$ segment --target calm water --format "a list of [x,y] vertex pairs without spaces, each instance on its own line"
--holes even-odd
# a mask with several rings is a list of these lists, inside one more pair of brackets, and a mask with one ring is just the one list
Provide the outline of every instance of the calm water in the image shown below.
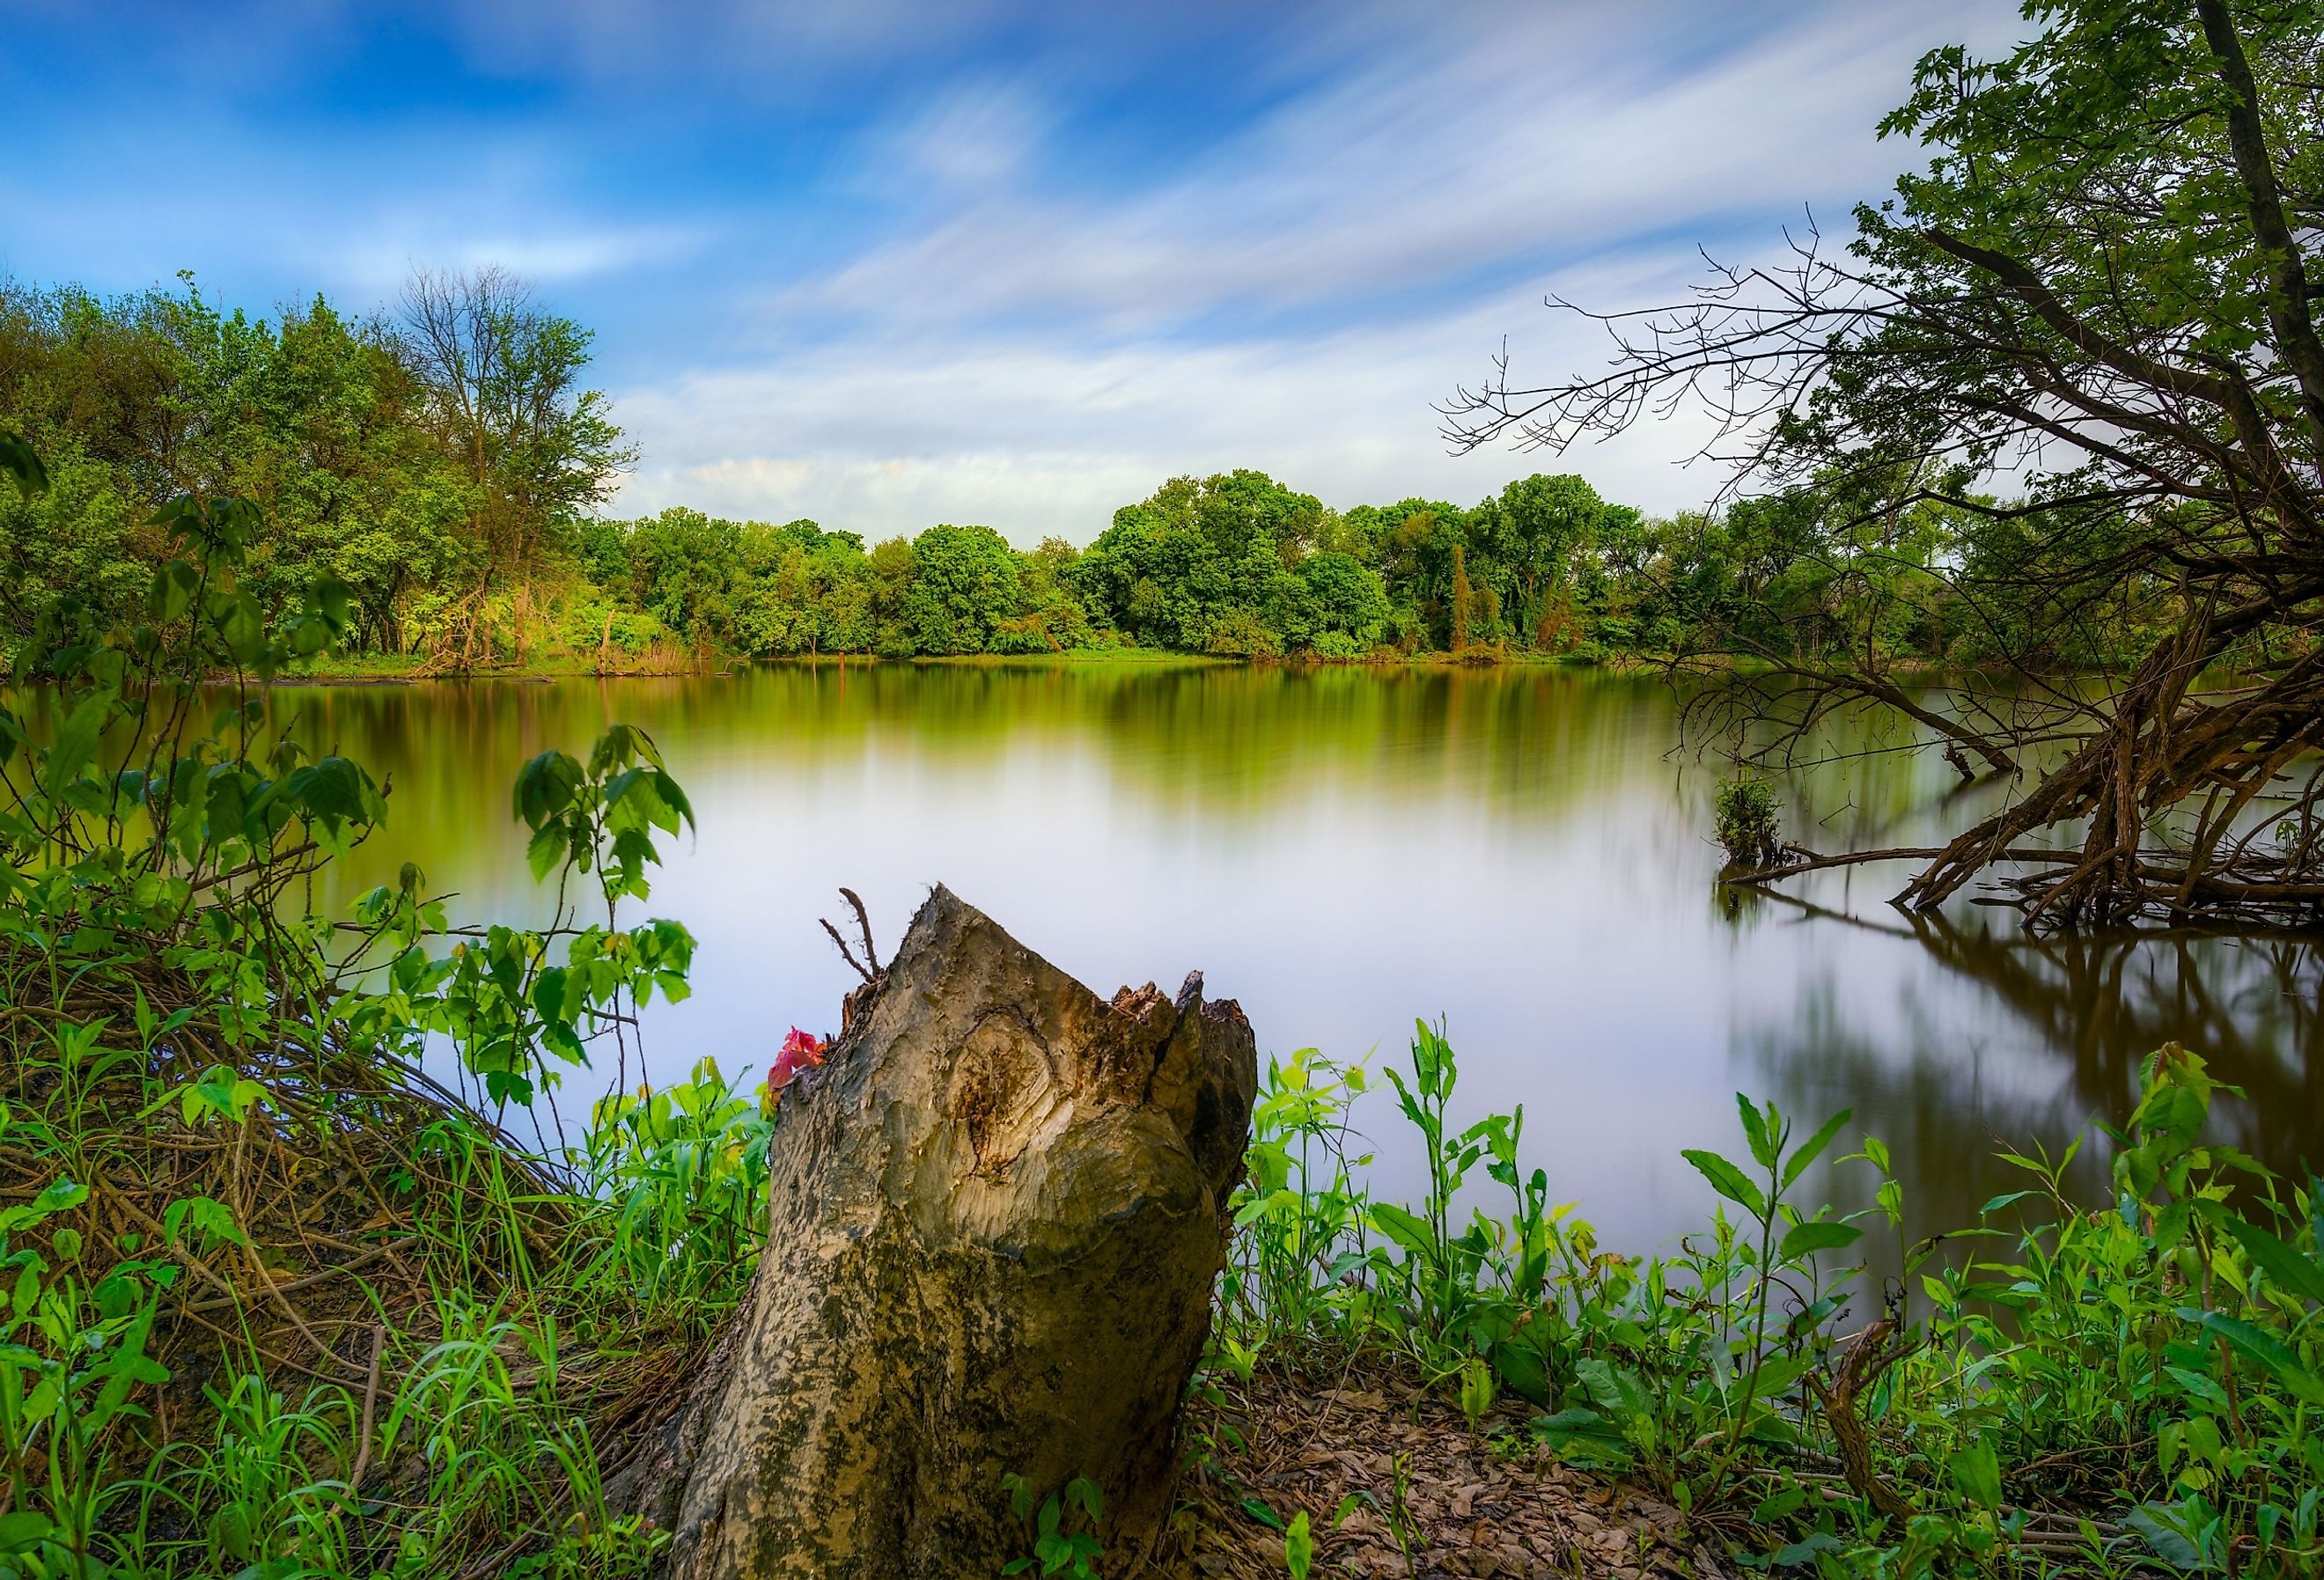
[[[649,728],[695,802],[701,831],[671,856],[647,910],[683,919],[702,941],[691,1001],[649,1012],[647,1059],[657,1076],[678,1076],[698,1057],[760,1068],[789,1025],[830,1029],[852,976],[817,928],[844,882],[863,895],[886,952],[930,883],[941,881],[1099,992],[1203,969],[1212,995],[1240,1000],[1266,1051],[1400,1058],[1415,1016],[1450,1018],[1467,1115],[1523,1103],[1529,1152],[1615,1246],[1646,1250],[1695,1223],[1710,1199],[1680,1148],[1739,1149],[1731,1094],[1767,1095],[1812,1123],[1844,1104],[1895,1150],[1918,1229],[1956,1223],[2017,1178],[1990,1157],[1997,1145],[2062,1147],[2092,1115],[2122,1116],[2144,1052],[2176,1037],[2252,1095],[2229,1126],[2279,1167],[2324,1152],[2324,1066],[2316,946],[2272,940],[2024,941],[1988,907],[1915,923],[1885,903],[1904,868],[1815,875],[1785,901],[1718,902],[1708,804],[1717,774],[1680,751],[1674,698],[1658,682],[1569,672],[820,665],[686,679],[281,690],[304,734],[392,774],[391,827],[360,859],[373,882],[412,856],[467,919],[539,917],[507,792],[518,764],[546,744],[582,751],[610,719]],[[1941,804],[1952,774],[1865,735],[1789,787],[1788,827],[1819,848],[1927,843],[1976,808]],[[1417,1162],[1380,1098],[1366,1113],[1385,1187],[1415,1191]],[[1858,1163],[1810,1186],[1851,1202],[1869,1188]]]

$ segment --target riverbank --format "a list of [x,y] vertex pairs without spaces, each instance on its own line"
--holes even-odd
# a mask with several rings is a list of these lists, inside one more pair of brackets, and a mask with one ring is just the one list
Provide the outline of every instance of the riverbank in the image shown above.
[[288,686],[410,685],[440,681],[534,682],[564,679],[659,679],[729,674],[758,668],[921,666],[998,669],[1091,668],[1187,669],[1241,667],[1305,670],[1356,669],[1565,669],[1639,673],[1662,670],[1667,661],[1646,657],[1591,658],[1533,653],[1382,652],[1354,659],[1328,659],[1300,655],[1241,656],[1181,652],[1171,650],[1124,646],[1068,650],[1038,654],[973,653],[886,657],[866,653],[800,654],[762,658],[706,656],[605,663],[592,655],[556,653],[486,666],[455,669],[418,654],[317,658],[283,670],[271,683]]

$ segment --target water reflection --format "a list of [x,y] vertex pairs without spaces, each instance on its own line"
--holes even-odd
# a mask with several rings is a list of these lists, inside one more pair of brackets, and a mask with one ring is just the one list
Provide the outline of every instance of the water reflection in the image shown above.
[[[1099,989],[1204,967],[1213,993],[1241,999],[1266,1049],[1399,1052],[1414,1016],[1449,1015],[1471,1111],[1525,1103],[1532,1151],[1617,1243],[1646,1247],[1688,1225],[1708,1199],[1678,1149],[1735,1146],[1732,1091],[1763,1092],[1812,1120],[1844,1104],[1892,1145],[1916,1214],[1955,1220],[2015,1181],[1989,1156],[1997,1144],[2062,1146],[2092,1114],[2122,1115],[2141,1055],[2169,1038],[2197,1047],[2254,1097],[2232,1117],[2246,1144],[2281,1166],[2317,1150],[2319,958],[2313,943],[2290,939],[2025,940],[1988,908],[1914,920],[1882,904],[1902,871],[1824,873],[1785,899],[1726,904],[1709,885],[1720,858],[1705,836],[1716,774],[1680,751],[1673,698],[1655,681],[1559,671],[825,664],[678,679],[281,690],[307,739],[355,753],[392,775],[392,827],[341,879],[343,895],[415,856],[466,915],[539,915],[506,794],[517,765],[548,744],[580,747],[613,717],[653,731],[700,813],[700,839],[675,855],[650,909],[685,919],[703,939],[695,998],[650,1018],[649,1056],[666,1073],[704,1055],[760,1066],[788,1025],[831,1022],[850,976],[814,924],[842,882],[862,892],[886,941],[939,879]],[[1791,825],[1820,846],[1927,842],[2009,786],[1982,785],[1949,807],[1952,774],[1862,733],[1787,788]],[[1371,1113],[1385,1186],[1414,1189],[1418,1164],[1382,1107]],[[1861,1165],[1816,1182],[1854,1199]]]

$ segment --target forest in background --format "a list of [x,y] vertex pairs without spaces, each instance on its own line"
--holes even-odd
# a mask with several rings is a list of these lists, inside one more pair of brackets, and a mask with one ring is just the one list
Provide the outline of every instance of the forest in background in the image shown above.
[[1963,582],[2008,587],[2031,531],[1927,501],[1865,514],[1858,490],[1810,485],[1665,519],[1604,499],[1578,475],[1529,476],[1471,505],[1418,498],[1340,510],[1257,470],[1171,479],[1093,529],[1086,548],[1054,537],[1020,550],[991,526],[943,524],[881,541],[813,522],[734,522],[681,506],[628,522],[602,513],[634,452],[586,376],[593,337],[503,272],[415,275],[392,310],[359,318],[319,298],[264,319],[214,303],[191,281],[107,299],[79,289],[0,283],[0,418],[45,456],[53,486],[36,499],[0,498],[7,634],[19,648],[60,596],[100,623],[134,611],[171,534],[153,512],[179,493],[249,500],[259,513],[241,583],[278,622],[319,577],[346,587],[353,623],[344,653],[454,674],[554,661],[602,669],[821,653],[1028,655],[1130,648],[1246,658],[1547,655],[1577,661],[1717,655],[1882,665],[1986,663],[2005,653],[2068,669],[2105,665],[2141,651],[2176,589],[2161,578],[2061,611],[1960,596]]

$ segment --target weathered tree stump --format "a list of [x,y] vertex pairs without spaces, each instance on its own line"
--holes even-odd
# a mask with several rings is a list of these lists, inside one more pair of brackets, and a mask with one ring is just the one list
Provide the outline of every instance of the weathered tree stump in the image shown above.
[[1102,1001],[940,887],[821,1067],[786,1092],[772,1148],[772,1231],[749,1297],[656,1454],[624,1477],[629,1499],[670,1527],[673,1580],[756,1580],[760,1576],[988,1577],[1030,1545],[1001,1485],[1012,1472],[1043,1492],[1086,1475],[1106,1493],[1104,1540],[1116,1555],[1151,1546],[1172,1506],[1177,1411],[1208,1328],[1213,1286],[1226,1254],[1225,1198],[1239,1175],[1256,1080],[1253,1033],[1234,1003],[1204,1004],[1195,974],[1173,1001],[1150,985]]

